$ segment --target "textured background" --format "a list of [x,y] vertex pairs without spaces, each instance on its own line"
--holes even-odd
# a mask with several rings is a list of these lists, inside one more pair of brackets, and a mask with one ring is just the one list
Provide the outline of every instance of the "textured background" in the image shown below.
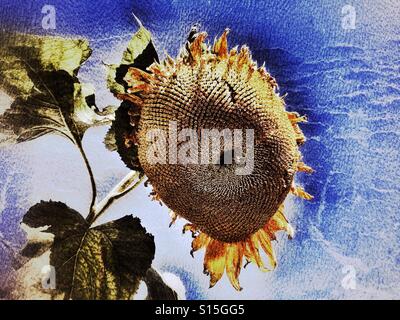
[[[283,238],[276,245],[279,265],[275,272],[262,274],[252,265],[242,272],[240,279],[244,290],[237,294],[225,278],[213,289],[208,290],[208,278],[202,274],[202,253],[198,253],[193,260],[189,255],[191,236],[181,236],[181,221],[169,230],[167,209],[148,199],[149,190],[144,187],[115,204],[101,222],[131,213],[140,217],[145,227],[155,235],[157,248],[155,266],[176,275],[183,281],[188,299],[210,298],[245,299],[299,299],[400,298],[400,176],[399,154],[400,68],[400,1],[352,1],[346,0],[322,1],[197,1],[192,3],[184,0],[166,1],[38,1],[2,0],[0,6],[0,27],[34,33],[84,36],[89,39],[94,52],[80,73],[81,80],[96,84],[98,106],[117,103],[105,88],[105,71],[100,62],[118,62],[125,45],[136,28],[130,15],[133,11],[153,33],[157,49],[175,56],[193,22],[200,22],[212,39],[227,27],[231,28],[230,45],[248,44],[258,62],[266,61],[267,68],[277,80],[282,94],[287,93],[288,108],[308,115],[310,121],[302,127],[308,139],[303,151],[306,162],[317,170],[312,176],[301,176],[300,180],[307,191],[316,196],[312,202],[305,203],[296,199],[288,198],[289,215],[298,233],[291,242]],[[90,201],[89,182],[78,154],[68,142],[59,137],[49,136],[33,142],[0,150],[0,296],[7,295],[13,287],[16,274],[12,267],[12,256],[24,243],[25,237],[19,226],[22,215],[32,205],[42,199],[61,200],[76,210],[85,211]],[[102,195],[127,172],[117,155],[105,150],[101,141],[106,129],[96,128],[89,131],[84,140]],[[48,31],[41,28],[41,8],[45,3],[56,6],[56,30]],[[356,29],[347,31],[342,28],[342,6],[352,4],[356,10]],[[356,287],[353,291],[343,287],[344,269],[349,267],[356,271]],[[6,107],[11,101],[0,95],[0,108]]]

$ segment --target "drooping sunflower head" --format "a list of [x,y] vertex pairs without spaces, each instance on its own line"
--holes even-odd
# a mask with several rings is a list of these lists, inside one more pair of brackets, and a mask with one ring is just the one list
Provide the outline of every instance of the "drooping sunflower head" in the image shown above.
[[[297,122],[306,121],[295,113],[285,111],[284,99],[277,94],[277,83],[263,67],[258,67],[246,46],[229,50],[227,41],[228,29],[211,45],[206,44],[206,33],[192,33],[176,59],[167,56],[161,63],[154,62],[146,71],[131,67],[125,77],[129,87],[124,99],[131,102],[130,120],[135,129],[129,139],[137,146],[140,165],[152,185],[154,194],[172,210],[175,216],[180,216],[191,222],[184,228],[193,232],[195,238],[192,244],[192,252],[205,246],[206,250],[204,265],[205,272],[210,274],[211,287],[220,279],[225,270],[233,286],[240,290],[238,278],[243,258],[255,263],[262,269],[266,269],[259,253],[259,247],[267,253],[272,267],[276,264],[271,242],[275,237],[274,232],[285,229],[291,236],[292,230],[283,214],[283,202],[290,191],[305,198],[312,198],[300,188],[294,186],[294,176],[297,171],[312,171],[301,162],[299,147],[305,140]],[[221,147],[216,162],[212,155],[203,156],[205,128],[210,132],[222,133],[217,141]],[[241,146],[242,158],[236,158],[236,143],[226,146],[226,134],[236,132],[245,142]],[[154,161],[149,155],[154,149],[154,142],[165,149],[164,161]],[[163,138],[148,139],[155,132],[166,133]],[[227,153],[233,155],[232,161],[225,162]],[[196,133],[196,138],[187,133],[186,128]],[[184,155],[186,162],[179,161],[179,155]]]

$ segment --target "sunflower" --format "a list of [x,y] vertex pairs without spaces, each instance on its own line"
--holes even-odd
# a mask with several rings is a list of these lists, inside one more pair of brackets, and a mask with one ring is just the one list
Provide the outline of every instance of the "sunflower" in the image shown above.
[[[247,46],[228,48],[228,29],[211,45],[206,42],[207,33],[192,31],[187,42],[175,60],[167,55],[163,61],[152,63],[147,69],[131,67],[124,76],[128,93],[118,96],[129,103],[128,112],[132,129],[129,135],[125,135],[125,144],[137,146],[135,168],[140,167],[152,185],[154,198],[165,203],[172,212],[173,221],[180,216],[191,222],[184,226],[184,232],[190,231],[193,236],[191,254],[201,249],[205,250],[204,271],[210,278],[210,288],[221,279],[225,271],[234,289],[241,290],[238,278],[244,263],[254,263],[263,271],[273,270],[277,264],[272,242],[277,231],[286,231],[289,237],[293,237],[293,229],[284,215],[284,201],[289,193],[308,200],[313,198],[299,186],[294,185],[294,175],[299,171],[311,173],[312,169],[303,163],[299,147],[306,140],[298,124],[307,120],[296,113],[286,111],[284,100],[277,92],[278,86],[275,80],[266,70],[264,66],[258,67]],[[250,174],[238,175],[235,170],[242,165],[239,161],[230,163],[189,164],[171,163],[156,163],[149,161],[148,150],[152,147],[147,135],[153,130],[161,130],[170,133],[170,122],[175,122],[179,130],[189,128],[199,132],[203,129],[252,129],[254,133],[254,168]],[[260,252],[265,252],[269,262],[263,262]]]

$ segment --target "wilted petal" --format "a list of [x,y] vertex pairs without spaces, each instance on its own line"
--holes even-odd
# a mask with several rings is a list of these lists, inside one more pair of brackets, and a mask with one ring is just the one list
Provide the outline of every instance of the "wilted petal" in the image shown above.
[[229,29],[225,29],[224,33],[221,36],[215,43],[213,49],[213,51],[219,58],[224,59],[228,57],[228,47],[227,36],[229,32]]
[[303,162],[298,162],[297,165],[297,171],[299,171],[309,173],[313,173],[314,171],[311,167],[307,165]]
[[207,246],[211,239],[211,238],[204,233],[200,233],[192,242],[192,247],[191,254],[192,256],[194,252],[199,250],[204,247]]
[[243,289],[240,286],[238,278],[239,276],[242,265],[243,252],[243,248],[242,243],[229,243],[226,247],[226,267],[227,275],[231,283],[235,289],[239,291]]
[[313,196],[306,192],[302,187],[298,186],[293,186],[291,189],[291,193],[298,197],[302,198],[306,200],[310,200],[313,199]]
[[276,260],[275,254],[273,248],[272,249],[271,239],[267,232],[266,232],[262,229],[256,233],[260,244],[265,253],[266,253],[272,267],[273,268],[275,268],[277,263]]
[[254,234],[245,242],[244,247],[244,255],[249,261],[254,263],[263,271],[270,271],[269,269],[265,268],[264,264],[261,258],[259,251],[258,240],[257,238]]
[[212,239],[207,247],[205,256],[204,261],[204,272],[210,275],[210,288],[214,286],[221,278],[224,272],[225,266],[225,260],[226,248],[227,244],[219,241]]
[[203,43],[206,37],[207,37],[207,33],[203,32],[201,33],[198,34],[198,35],[191,45],[190,50],[193,61],[198,62],[201,56],[203,48]]

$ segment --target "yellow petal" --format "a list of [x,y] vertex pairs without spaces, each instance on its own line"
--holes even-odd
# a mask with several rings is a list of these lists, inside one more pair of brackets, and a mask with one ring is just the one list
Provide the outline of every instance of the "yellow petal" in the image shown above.
[[175,66],[175,60],[167,54],[166,53],[166,58],[164,62],[166,65],[172,68]]
[[159,78],[164,78],[166,76],[161,65],[156,63],[154,63],[147,69],[150,71],[154,74]]
[[249,261],[254,263],[263,271],[270,271],[269,269],[265,268],[264,264],[259,253],[258,241],[257,237],[253,234],[245,243],[244,246],[244,255]]
[[298,197],[302,198],[306,200],[310,200],[313,199],[313,196],[306,192],[302,187],[298,186],[292,186],[291,190],[292,194],[293,194]]
[[200,233],[192,242],[192,247],[191,254],[193,257],[193,252],[194,252],[206,246],[207,246],[211,239],[211,238],[204,233]]
[[272,240],[275,240],[275,232],[283,230],[287,232],[289,238],[293,238],[294,234],[294,230],[292,226],[289,223],[286,217],[285,217],[283,209],[284,209],[283,205],[280,206],[280,207],[274,215],[268,222],[264,228],[264,229],[270,236]]
[[249,47],[243,46],[240,51],[237,62],[238,67],[239,71],[243,66],[248,65],[249,65],[251,60],[250,57],[250,52],[248,48]]
[[185,224],[183,228],[182,233],[185,233],[187,231],[191,231],[192,233],[193,238],[194,236],[194,234],[198,231],[195,225],[191,224],[187,223],[189,224]]
[[239,291],[243,289],[240,286],[238,278],[239,276],[242,265],[243,253],[243,248],[242,243],[229,243],[226,247],[226,260],[225,262],[227,275],[231,283],[235,289]]
[[225,266],[226,243],[221,242],[217,240],[212,239],[208,245],[206,251],[204,259],[204,272],[210,275],[210,288],[214,286],[221,278],[224,272]]
[[275,268],[277,263],[274,251],[272,247],[270,236],[268,235],[269,234],[262,229],[256,233],[257,236],[261,246],[265,253],[266,253],[272,267],[273,268]]
[[133,94],[118,94],[116,95],[117,99],[129,101],[136,106],[140,108],[143,106],[143,100],[139,97]]
[[239,48],[235,47],[231,49],[229,55],[228,62],[228,66],[232,66],[235,62],[237,58],[237,53],[238,49]]
[[170,221],[169,227],[171,227],[176,221],[179,217],[180,216],[173,211],[171,209],[169,213],[171,219],[171,223]]
[[294,130],[297,144],[300,145],[304,144],[306,140],[306,139],[302,131],[297,123],[293,124],[292,125],[292,126]]
[[139,83],[130,88],[128,88],[128,93],[133,94],[131,93],[145,92],[149,92],[151,88],[151,86],[149,84],[145,83]]
[[268,222],[266,226],[266,228],[270,231],[274,233],[277,231],[284,230],[286,230],[286,225],[287,227],[288,222],[283,212],[283,205],[281,205],[279,209],[277,211],[271,218]]
[[307,165],[303,162],[298,162],[297,165],[297,171],[299,171],[309,173],[313,173],[314,171],[311,167]]
[[202,32],[198,34],[198,35],[191,45],[190,50],[193,61],[197,62],[199,61],[202,54],[203,47],[203,43],[206,37],[207,37],[207,33],[203,32]]
[[287,112],[288,117],[292,124],[296,124],[302,122],[307,122],[307,117],[305,116],[301,116],[296,112]]
[[221,36],[215,43],[213,48],[213,52],[220,58],[222,59],[226,59],[228,56],[228,47],[227,36],[229,32],[229,29],[225,29],[225,30]]
[[151,82],[152,79],[153,81],[153,76],[150,74],[140,69],[132,67],[131,66],[128,70],[127,74],[124,77],[124,81],[126,81],[128,83],[140,81],[147,82],[147,83]]

